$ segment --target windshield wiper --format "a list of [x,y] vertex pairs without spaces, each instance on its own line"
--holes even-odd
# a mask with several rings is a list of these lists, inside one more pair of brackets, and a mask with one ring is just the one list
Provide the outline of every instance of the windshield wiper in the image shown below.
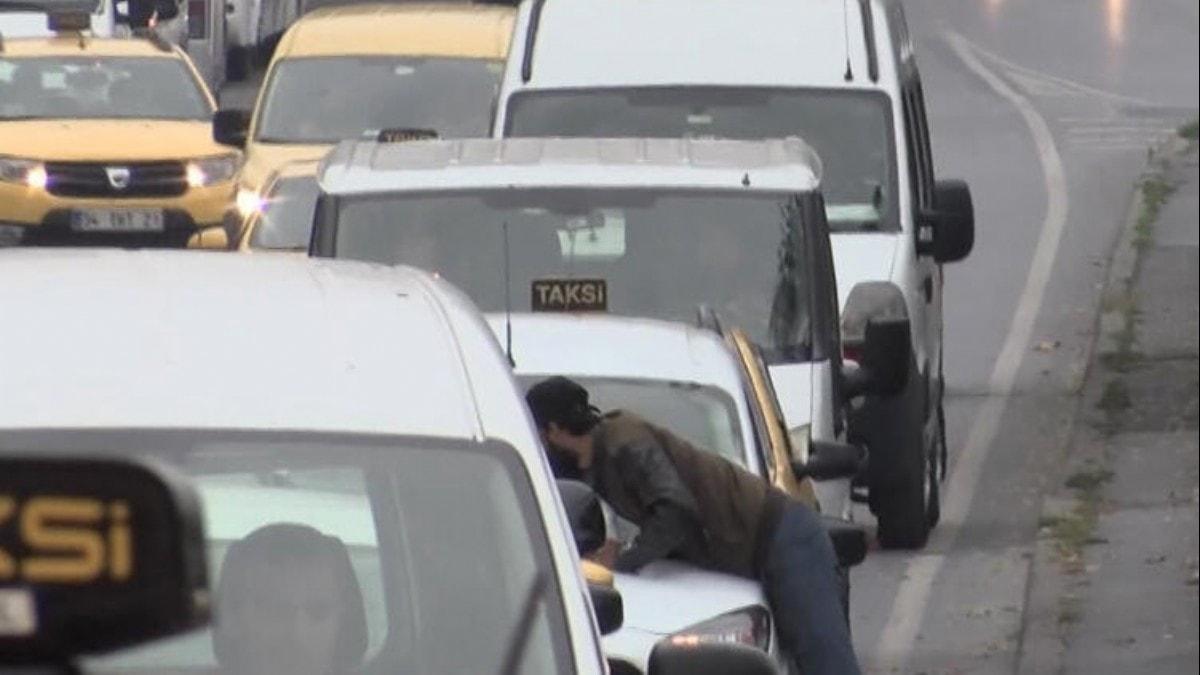
[[516,673],[526,648],[536,617],[536,611],[545,592],[546,586],[546,576],[543,571],[537,570],[521,606],[521,612],[514,628],[513,634],[505,649],[505,657],[499,671],[500,675],[512,675]]

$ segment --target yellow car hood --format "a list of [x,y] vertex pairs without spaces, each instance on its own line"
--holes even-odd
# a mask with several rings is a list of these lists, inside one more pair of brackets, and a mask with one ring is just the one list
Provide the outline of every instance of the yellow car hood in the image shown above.
[[213,141],[210,121],[202,120],[61,120],[0,121],[0,155],[57,161],[140,161],[182,159],[227,154],[232,150]]
[[318,144],[314,145],[302,144],[260,143],[252,142],[247,146],[246,159],[242,169],[239,184],[259,192],[272,173],[287,163],[298,161],[309,161],[321,159],[330,151],[333,145],[327,144]]

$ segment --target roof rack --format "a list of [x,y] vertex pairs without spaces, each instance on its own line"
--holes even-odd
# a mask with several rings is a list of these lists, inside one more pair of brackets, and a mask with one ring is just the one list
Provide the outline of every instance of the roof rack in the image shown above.
[[868,61],[868,76],[873,83],[877,83],[879,78],[878,58],[875,40],[872,0],[859,0],[862,16],[864,36]]
[[530,17],[526,32],[521,71],[522,82],[527,83],[532,79],[533,53],[537,34],[540,24],[540,20],[545,0],[533,0]]

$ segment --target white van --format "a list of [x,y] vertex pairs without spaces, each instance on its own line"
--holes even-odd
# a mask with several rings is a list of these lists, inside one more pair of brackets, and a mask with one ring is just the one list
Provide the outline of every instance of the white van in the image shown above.
[[[619,609],[592,615],[566,516],[526,408],[490,329],[465,296],[433,276],[406,268],[283,257],[232,256],[206,253],[28,249],[0,251],[1,374],[0,453],[134,456],[185,473],[202,497],[217,620],[214,629],[84,661],[82,670],[180,672],[300,672],[300,665],[326,672],[604,673],[598,634],[620,624]],[[705,653],[667,654],[686,662]]]
[[[813,145],[824,166],[822,185],[832,237],[844,332],[852,353],[869,317],[906,318],[911,325],[910,379],[901,395],[870,398],[852,419],[852,434],[870,448],[869,502],[879,521],[879,539],[886,546],[920,547],[939,516],[938,482],[947,464],[943,415],[942,264],[965,258],[973,244],[974,221],[970,191],[962,181],[935,181],[921,82],[900,1],[896,0],[558,0],[525,0],[520,8],[494,127],[497,136],[762,138],[800,136]],[[788,419],[798,414],[783,394]]]

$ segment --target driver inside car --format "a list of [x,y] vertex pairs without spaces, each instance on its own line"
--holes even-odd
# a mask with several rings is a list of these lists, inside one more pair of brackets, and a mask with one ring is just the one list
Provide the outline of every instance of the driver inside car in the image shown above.
[[230,546],[222,566],[216,594],[217,619],[213,631],[213,647],[222,672],[231,675],[333,675],[354,671],[361,665],[367,646],[367,625],[362,593],[344,542],[303,524],[275,523],[261,527]]

